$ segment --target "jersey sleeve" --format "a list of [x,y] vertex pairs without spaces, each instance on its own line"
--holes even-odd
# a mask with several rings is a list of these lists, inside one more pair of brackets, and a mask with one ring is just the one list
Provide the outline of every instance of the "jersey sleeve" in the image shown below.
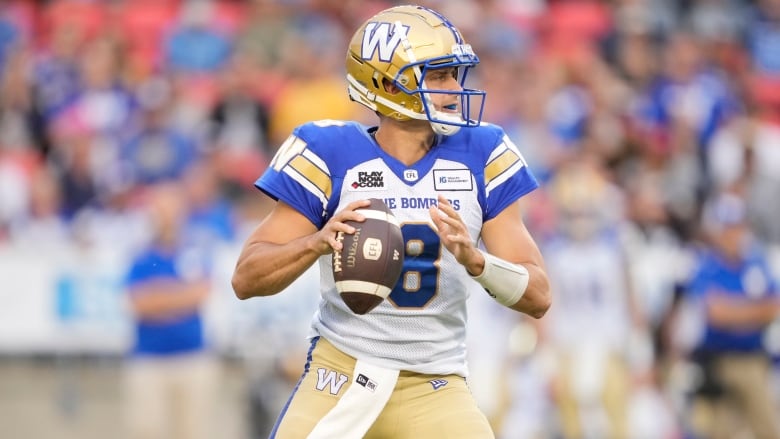
[[321,228],[327,215],[328,203],[333,191],[331,173],[328,166],[318,150],[317,126],[307,124],[296,128],[280,147],[264,173],[255,183],[256,187],[277,201],[282,201],[291,206],[311,221],[317,228]]
[[528,167],[526,162],[518,148],[501,129],[499,136],[499,142],[490,152],[484,167],[484,179],[486,203],[484,210],[484,219],[488,220],[496,216],[508,206],[518,199],[539,187],[539,183]]

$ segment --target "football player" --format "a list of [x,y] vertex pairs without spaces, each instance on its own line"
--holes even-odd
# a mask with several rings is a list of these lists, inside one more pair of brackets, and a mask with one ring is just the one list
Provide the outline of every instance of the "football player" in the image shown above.
[[[480,61],[457,28],[438,12],[419,6],[398,6],[383,11],[366,21],[351,38],[346,58],[349,97],[377,113],[379,124],[371,128],[355,122],[327,120],[300,125],[283,144],[255,186],[278,202],[247,240],[238,259],[232,281],[236,295],[241,299],[277,294],[316,261],[320,262],[322,299],[311,325],[311,345],[302,377],[270,435],[275,438],[491,438],[495,436],[468,389],[465,345],[466,305],[470,282],[478,282],[498,303],[539,319],[552,303],[541,252],[523,224],[519,199],[539,186],[520,153],[501,128],[481,121],[484,91],[465,88],[466,73]],[[364,316],[352,313],[337,293],[331,271],[332,252],[341,248],[336,232],[355,233],[344,221],[365,219],[356,209],[369,205],[368,198],[382,198],[400,222],[407,249],[402,276],[385,301]]]

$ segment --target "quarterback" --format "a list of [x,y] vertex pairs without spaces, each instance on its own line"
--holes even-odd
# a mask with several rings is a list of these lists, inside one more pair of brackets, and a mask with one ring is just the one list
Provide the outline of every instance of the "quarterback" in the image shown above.
[[[247,240],[237,262],[232,281],[236,296],[242,299],[279,293],[315,262],[320,263],[322,300],[311,324],[311,344],[303,375],[273,428],[272,438],[494,438],[494,433],[468,390],[465,340],[466,308],[470,283],[478,282],[499,304],[539,319],[551,304],[548,280],[538,247],[523,223],[519,199],[538,186],[522,155],[500,127],[481,121],[484,91],[465,88],[466,73],[480,61],[460,33],[442,14],[420,6],[399,6],[383,11],[366,21],[353,36],[345,58],[349,97],[377,113],[379,126],[369,127],[351,121],[322,120],[296,127],[255,185],[278,203]],[[365,220],[357,209],[367,206],[371,197],[383,200],[400,222],[405,245],[404,265],[400,279],[385,301],[364,316],[352,313],[337,293],[330,267],[334,250],[342,249],[336,233],[354,234],[355,229],[344,222]]]

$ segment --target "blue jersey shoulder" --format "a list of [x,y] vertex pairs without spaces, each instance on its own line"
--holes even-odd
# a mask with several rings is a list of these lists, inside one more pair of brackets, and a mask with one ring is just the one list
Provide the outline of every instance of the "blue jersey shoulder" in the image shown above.
[[333,195],[337,193],[346,170],[356,162],[376,157],[376,149],[366,127],[354,121],[323,120],[305,123],[295,128],[292,134],[280,147],[270,165],[254,185],[275,199],[284,201],[303,214],[318,227],[323,224],[337,199]]
[[451,136],[443,136],[439,140],[441,145],[447,145],[448,149],[465,153],[470,154],[474,157],[483,159],[483,163],[498,144],[500,144],[505,134],[502,128],[495,125],[483,123],[479,126],[460,130],[455,134]]
[[368,134],[368,127],[354,121],[328,120],[322,120],[305,123],[299,126],[292,133],[306,142],[310,149],[318,152],[325,153],[329,151],[340,152],[342,153],[352,144],[357,141],[364,141],[371,138]]
[[294,130],[293,134],[305,142],[309,151],[322,160],[324,165],[328,167],[329,175],[333,178],[343,174],[345,169],[352,164],[376,157],[377,152],[367,126],[353,121],[329,120],[322,120],[302,124]]

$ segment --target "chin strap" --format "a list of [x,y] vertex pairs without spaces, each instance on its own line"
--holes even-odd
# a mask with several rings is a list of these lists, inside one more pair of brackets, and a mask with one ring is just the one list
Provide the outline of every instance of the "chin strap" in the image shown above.
[[[441,135],[452,135],[456,133],[460,130],[461,126],[455,125],[451,125],[430,121],[431,125],[435,133]],[[446,119],[446,114],[441,113],[437,111],[433,111],[438,119]],[[462,118],[458,118],[458,122],[462,122]]]

